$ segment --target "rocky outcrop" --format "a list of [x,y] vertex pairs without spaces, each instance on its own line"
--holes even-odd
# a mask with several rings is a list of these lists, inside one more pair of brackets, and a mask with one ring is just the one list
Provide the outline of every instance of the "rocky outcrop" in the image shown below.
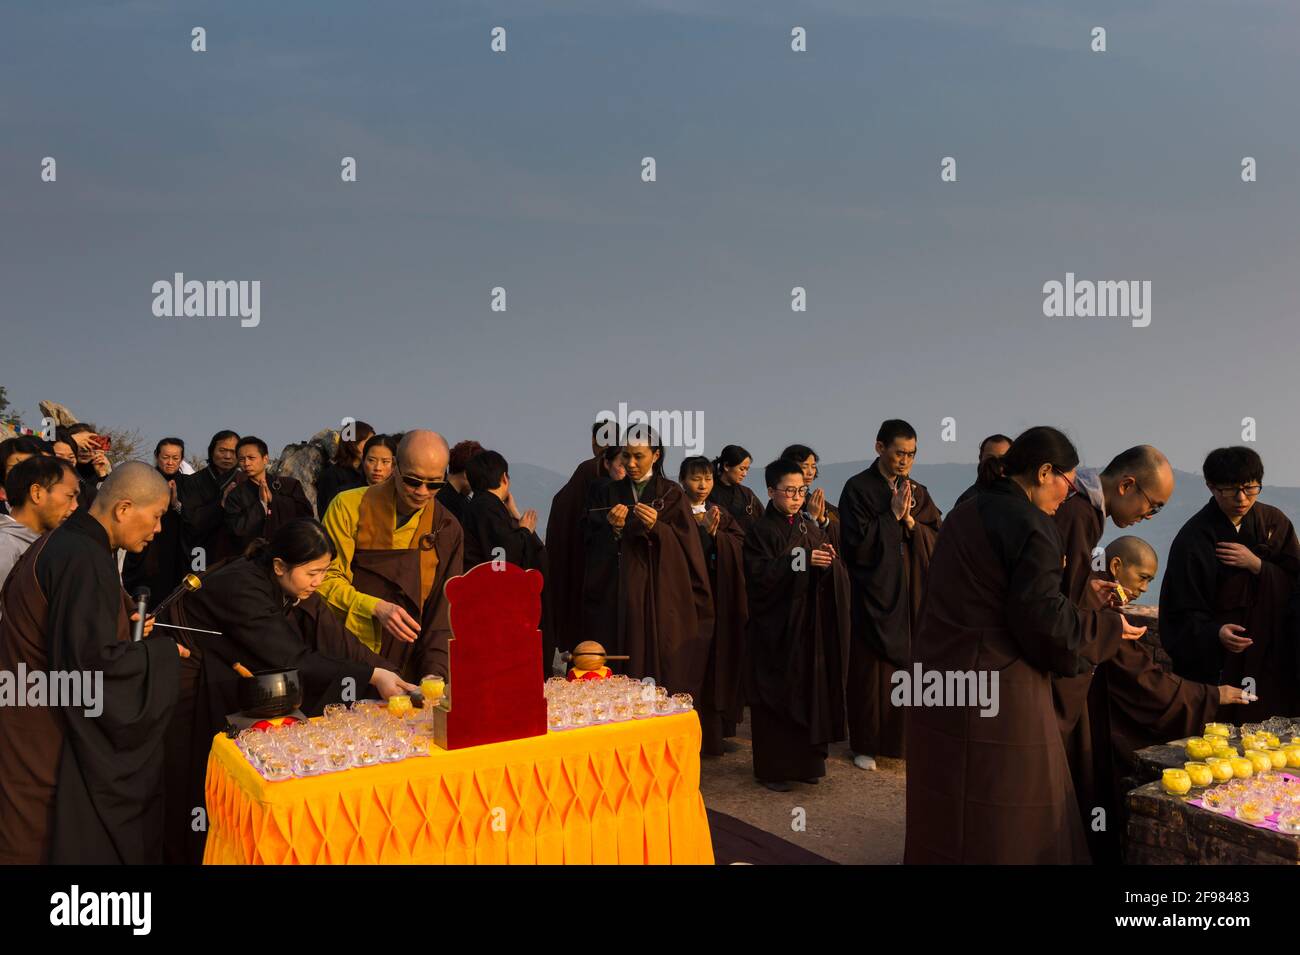
[[270,468],[273,474],[293,477],[303,485],[304,492],[315,509],[316,505],[315,483],[320,472],[331,460],[337,447],[338,433],[329,429],[315,433],[308,441],[287,445]]
[[57,426],[68,426],[79,423],[79,419],[72,414],[65,406],[54,402],[40,401],[39,408],[43,417],[53,419]]

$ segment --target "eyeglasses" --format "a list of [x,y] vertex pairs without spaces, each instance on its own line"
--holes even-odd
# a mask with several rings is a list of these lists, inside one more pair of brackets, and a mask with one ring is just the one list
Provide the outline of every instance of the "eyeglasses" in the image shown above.
[[806,485],[794,487],[779,487],[775,488],[776,491],[788,497],[793,498],[805,497],[808,493],[808,489]]
[[1058,468],[1053,466],[1052,470],[1062,478],[1071,492],[1075,494],[1082,494],[1082,492],[1074,482],[1067,476],[1065,472]]
[[441,479],[433,480],[428,480],[413,476],[402,474],[398,471],[399,475],[404,483],[411,489],[416,489],[423,487],[435,492],[445,486],[446,481]]
[[1134,486],[1143,496],[1147,503],[1148,509],[1145,516],[1148,518],[1153,517],[1162,510],[1164,503],[1159,503],[1153,502],[1151,498],[1136,479],[1134,479]]
[[1239,486],[1221,486],[1215,485],[1211,487],[1215,493],[1225,497],[1235,498],[1239,495],[1243,495],[1248,499],[1252,499],[1258,496],[1262,490],[1262,486],[1258,484]]

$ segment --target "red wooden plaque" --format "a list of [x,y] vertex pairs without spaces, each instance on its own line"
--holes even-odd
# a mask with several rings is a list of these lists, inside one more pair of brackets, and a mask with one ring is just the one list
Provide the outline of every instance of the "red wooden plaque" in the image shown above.
[[480,564],[446,583],[452,634],[449,644],[449,707],[435,710],[434,739],[443,749],[456,749],[546,734],[547,730],[546,708],[541,675],[541,633],[538,627],[541,611],[542,573],[505,562]]

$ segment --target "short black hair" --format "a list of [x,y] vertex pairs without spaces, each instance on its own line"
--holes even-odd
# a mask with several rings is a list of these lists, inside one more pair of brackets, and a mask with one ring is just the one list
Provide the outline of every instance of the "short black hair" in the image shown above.
[[802,480],[803,474],[802,469],[799,464],[787,458],[781,458],[766,465],[764,472],[766,486],[774,490],[784,476],[791,474],[797,474]]
[[686,457],[680,465],[678,479],[679,483],[684,482],[688,476],[698,473],[704,473],[713,474],[713,464],[706,456],[698,455]]
[[88,423],[80,422],[68,426],[67,431],[69,435],[74,435],[88,432],[95,433],[95,427]]
[[163,446],[170,445],[178,446],[181,450],[182,457],[185,452],[185,445],[183,440],[177,437],[165,437],[156,444],[154,451],[155,458],[159,455]]
[[64,460],[39,454],[21,462],[13,467],[5,478],[4,485],[6,496],[11,507],[16,508],[24,507],[28,502],[32,485],[39,485],[48,491],[62,479],[65,471],[76,475],[75,470]]
[[914,440],[918,437],[915,429],[907,422],[901,419],[888,419],[881,424],[877,434],[876,441],[888,447],[897,437]]
[[210,464],[217,444],[229,439],[234,438],[238,442],[239,438],[239,434],[232,430],[224,429],[215,433],[210,440],[207,451],[207,459]]
[[242,446],[253,445],[257,447],[261,455],[266,456],[269,454],[268,447],[262,439],[254,436],[245,436],[238,439],[236,446],[237,452]]
[[988,436],[981,441],[979,447],[979,454],[983,455],[984,451],[988,444],[997,442],[1001,443],[1005,443],[1009,445],[1013,443],[1013,439],[1005,434],[998,433]]
[[812,448],[801,444],[792,444],[784,449],[779,457],[791,460],[801,464],[811,456],[815,463],[819,461],[819,457]]
[[472,491],[476,494],[494,490],[500,487],[509,469],[508,462],[500,453],[489,449],[483,449],[469,459],[465,466],[465,474]]
[[1254,482],[1262,484],[1264,473],[1262,460],[1258,453],[1251,448],[1240,446],[1217,448],[1208,454],[1203,465],[1203,475],[1206,482],[1213,485],[1236,485]]
[[28,435],[19,435],[0,442],[0,481],[5,478],[5,469],[8,458],[14,454],[21,453],[32,455],[43,455],[47,453],[47,449],[43,441]]

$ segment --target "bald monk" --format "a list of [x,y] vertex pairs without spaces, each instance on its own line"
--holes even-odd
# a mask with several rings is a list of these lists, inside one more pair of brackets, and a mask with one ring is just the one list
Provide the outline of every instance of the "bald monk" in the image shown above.
[[[1075,605],[1085,609],[1097,609],[1113,604],[1114,582],[1098,580],[1093,569],[1094,551],[1100,540],[1108,517],[1116,527],[1125,528],[1157,515],[1173,494],[1175,477],[1167,459],[1156,447],[1140,445],[1121,452],[1102,470],[1078,468],[1069,495],[1053,516],[1065,552],[1061,590]],[[1102,647],[1115,648],[1115,643],[1098,641],[1082,649],[1082,657],[1092,666],[1071,677],[1052,675],[1053,700],[1080,805],[1087,808],[1097,805],[1092,785],[1090,730],[1087,721],[1087,703],[1093,668],[1102,662]]]
[[153,638],[132,643],[128,597],[121,587],[114,550],[139,554],[158,531],[171,500],[167,481],[149,465],[132,461],[108,473],[88,510],[75,510],[62,525],[35,541],[15,565],[0,595],[0,670],[80,675],[80,699],[53,698],[54,680],[49,681],[51,697],[22,706],[0,706],[0,864],[133,864],[162,862],[162,814],[161,791],[165,732],[178,695],[180,658],[189,654],[171,639]]
[[448,678],[449,605],[443,591],[447,580],[463,572],[463,533],[460,523],[434,497],[445,482],[449,458],[448,442],[435,431],[408,430],[399,445],[393,473],[380,484],[341,492],[332,501],[322,521],[335,546],[336,555],[319,590],[323,600],[342,618],[345,628],[362,643],[385,658],[400,675],[413,682],[430,673]]
[[[1244,703],[1241,687],[1201,683],[1178,676],[1163,662],[1158,639],[1150,629],[1137,641],[1122,641],[1114,654],[1101,662],[1094,672],[1087,702],[1087,721],[1090,733],[1090,762],[1078,773],[1089,782],[1089,797],[1096,803],[1081,806],[1094,863],[1119,864],[1122,833],[1126,830],[1124,793],[1132,787],[1123,782],[1136,774],[1135,752],[1145,747],[1196,734],[1205,723],[1214,720],[1222,706]],[[1115,582],[1121,603],[1128,606],[1146,592],[1158,572],[1158,556],[1148,542],[1135,536],[1121,536],[1106,546],[1104,579]],[[1093,824],[1097,807],[1105,810],[1106,827],[1097,829]],[[1151,618],[1124,613],[1134,626],[1144,626]]]

